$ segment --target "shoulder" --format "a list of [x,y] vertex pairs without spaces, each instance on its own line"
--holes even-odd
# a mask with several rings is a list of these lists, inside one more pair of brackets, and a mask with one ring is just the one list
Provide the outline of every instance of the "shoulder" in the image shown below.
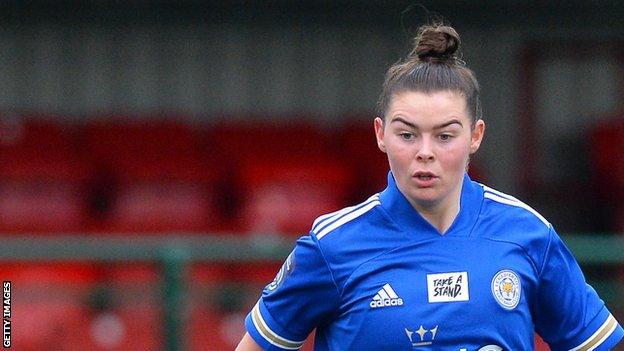
[[522,201],[511,195],[502,192],[483,184],[477,183],[483,188],[484,194],[484,209],[490,211],[495,212],[499,215],[503,215],[503,219],[510,220],[519,219],[529,222],[525,224],[534,224],[539,227],[550,228],[551,224],[537,211]]
[[392,249],[401,244],[399,230],[381,208],[378,193],[363,202],[319,217],[313,223],[309,237],[317,246],[320,253],[327,264],[339,287],[357,267],[384,252]]
[[483,187],[483,204],[479,221],[479,235],[494,240],[508,242],[522,247],[537,264],[542,260],[551,240],[553,229],[551,223],[535,209],[517,198],[482,184],[478,184]]
[[331,213],[322,215],[315,219],[310,230],[310,234],[320,242],[324,243],[329,242],[341,241],[342,235],[334,233],[342,233],[361,229],[367,225],[375,214],[376,207],[380,205],[379,194],[375,194],[365,201],[355,205],[347,207]]

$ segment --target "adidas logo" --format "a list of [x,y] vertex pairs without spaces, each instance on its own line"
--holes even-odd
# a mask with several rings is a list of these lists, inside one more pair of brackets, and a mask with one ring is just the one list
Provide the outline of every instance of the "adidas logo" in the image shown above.
[[370,303],[370,308],[377,308],[393,306],[399,306],[403,305],[403,299],[398,296],[394,291],[390,285],[391,284],[386,284],[379,290]]

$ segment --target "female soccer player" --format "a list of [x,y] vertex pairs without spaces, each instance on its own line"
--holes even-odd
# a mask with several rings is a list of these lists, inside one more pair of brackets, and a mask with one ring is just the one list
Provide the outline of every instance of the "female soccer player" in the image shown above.
[[460,351],[533,350],[535,331],[555,350],[609,350],[624,337],[624,331],[592,288],[587,284],[577,263],[548,221],[533,209],[517,199],[471,180],[466,173],[470,155],[478,151],[486,126],[481,117],[478,83],[473,72],[458,58],[459,36],[451,26],[422,26],[415,41],[415,47],[407,59],[389,68],[379,102],[379,116],[374,123],[378,146],[388,157],[390,168],[387,188],[361,204],[319,217],[313,224],[310,233],[299,240],[274,281],[265,288],[260,299],[245,320],[247,331],[236,350],[297,350],[311,331],[316,328],[315,350],[455,350]]

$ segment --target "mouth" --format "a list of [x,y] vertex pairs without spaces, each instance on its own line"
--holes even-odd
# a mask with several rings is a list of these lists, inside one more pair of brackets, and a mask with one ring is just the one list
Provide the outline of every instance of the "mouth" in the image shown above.
[[437,177],[434,173],[425,171],[420,171],[415,173],[414,173],[413,177],[419,180],[424,181],[429,181],[433,179],[437,178]]

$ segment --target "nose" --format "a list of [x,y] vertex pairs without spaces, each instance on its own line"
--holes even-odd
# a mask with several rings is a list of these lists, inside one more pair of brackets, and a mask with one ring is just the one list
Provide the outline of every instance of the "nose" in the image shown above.
[[434,160],[434,156],[431,143],[427,138],[423,138],[423,139],[417,152],[416,157],[417,161],[425,162]]

